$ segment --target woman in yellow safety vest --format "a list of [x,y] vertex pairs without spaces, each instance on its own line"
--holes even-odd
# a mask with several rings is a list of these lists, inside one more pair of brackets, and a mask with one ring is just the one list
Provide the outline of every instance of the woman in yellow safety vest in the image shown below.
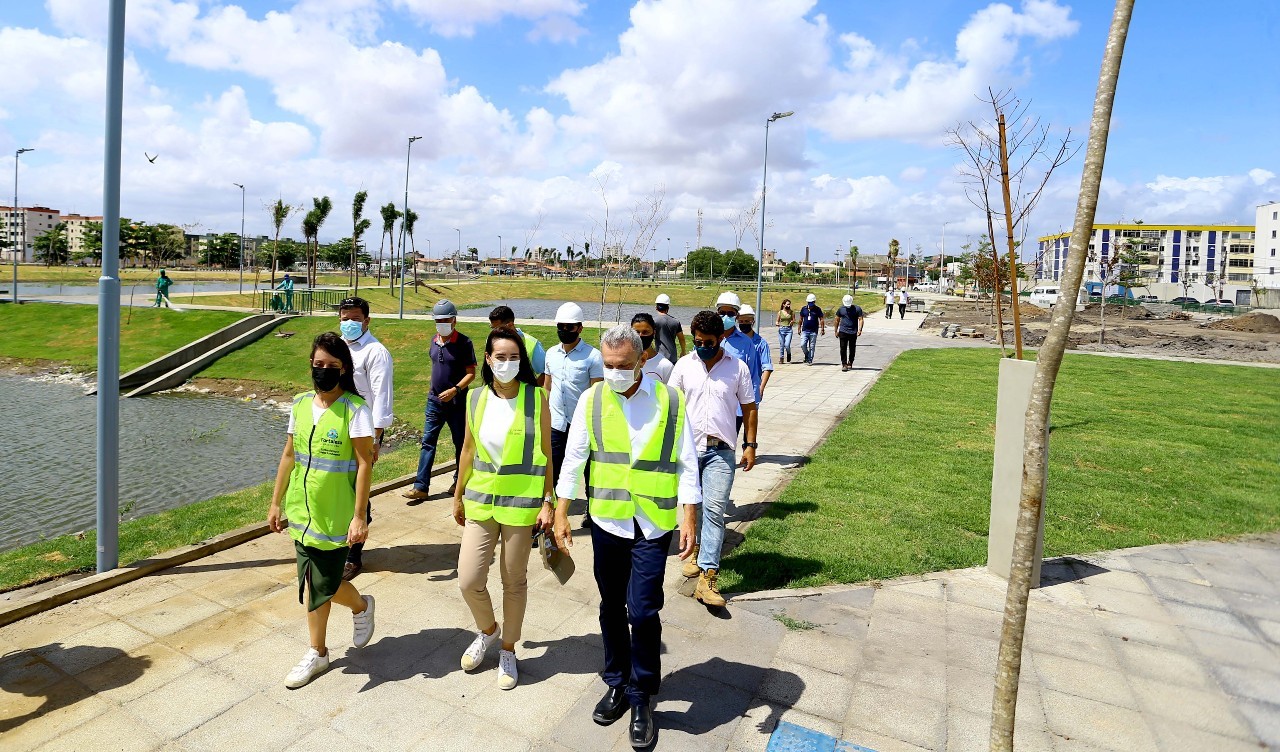
[[342,577],[349,545],[366,540],[368,530],[366,521],[372,469],[373,428],[371,411],[354,386],[354,366],[349,348],[340,336],[329,331],[316,337],[311,350],[310,363],[314,390],[297,395],[293,402],[287,439],[278,469],[268,520],[272,532],[287,531],[294,540],[299,580],[299,603],[306,597],[310,649],[286,677],[286,687],[300,688],[330,667],[326,641],[327,623],[332,600],[352,610],[354,617],[353,643],[358,648],[369,644],[374,628],[374,597],[362,594]]
[[[481,373],[484,388],[471,390],[467,403],[465,439],[459,460],[453,507],[454,520],[463,528],[458,567],[460,589],[480,631],[460,660],[464,671],[478,669],[491,646],[500,640],[498,682],[500,689],[512,689],[519,681],[514,646],[519,639],[527,599],[527,569],[533,531],[550,528],[552,517],[552,475],[548,472],[551,424],[545,393],[538,388],[531,361],[521,336],[508,330],[495,328],[488,336]],[[489,567],[500,539],[502,543],[503,624],[499,628],[487,587]]]

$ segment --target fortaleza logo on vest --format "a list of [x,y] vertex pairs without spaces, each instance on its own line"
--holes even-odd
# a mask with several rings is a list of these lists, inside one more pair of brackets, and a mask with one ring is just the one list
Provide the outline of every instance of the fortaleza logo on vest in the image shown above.
[[338,430],[332,428],[328,430],[325,439],[337,441],[339,437]]
[[336,456],[341,453],[341,448],[343,443],[340,439],[338,430],[330,428],[321,439],[321,446],[318,452],[323,455]]

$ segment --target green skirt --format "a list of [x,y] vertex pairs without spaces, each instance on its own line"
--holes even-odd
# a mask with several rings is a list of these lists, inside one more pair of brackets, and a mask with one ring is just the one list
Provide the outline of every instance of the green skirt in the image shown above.
[[348,547],[327,550],[306,546],[295,540],[295,547],[297,558],[299,589],[299,603],[305,603],[309,612],[315,610],[328,602],[336,593],[342,582],[342,576],[348,553]]

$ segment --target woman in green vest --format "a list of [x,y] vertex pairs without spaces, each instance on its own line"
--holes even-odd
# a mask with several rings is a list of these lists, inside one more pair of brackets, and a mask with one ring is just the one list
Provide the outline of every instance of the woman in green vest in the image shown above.
[[[550,453],[550,415],[544,391],[538,388],[531,360],[520,335],[502,328],[489,332],[481,374],[484,388],[471,390],[467,406],[465,440],[459,460],[459,475],[454,494],[453,516],[463,530],[458,566],[460,589],[480,631],[460,660],[464,671],[478,669],[491,646],[500,640],[498,682],[500,689],[513,689],[518,680],[515,646],[519,639],[527,599],[527,569],[533,531],[550,527],[553,514],[551,474],[547,472]],[[500,539],[502,544],[503,624],[497,623],[487,585],[489,567]]]
[[304,686],[330,666],[326,640],[327,623],[332,600],[352,610],[354,621],[353,643],[358,648],[369,644],[374,628],[374,599],[341,579],[349,545],[366,541],[368,531],[366,522],[372,469],[373,429],[371,411],[355,388],[353,359],[346,343],[339,335],[328,331],[317,336],[312,347],[310,362],[314,390],[297,395],[293,402],[286,443],[279,465],[268,520],[272,532],[287,531],[294,540],[299,582],[299,603],[306,597],[310,649],[287,676],[286,686],[292,689]]

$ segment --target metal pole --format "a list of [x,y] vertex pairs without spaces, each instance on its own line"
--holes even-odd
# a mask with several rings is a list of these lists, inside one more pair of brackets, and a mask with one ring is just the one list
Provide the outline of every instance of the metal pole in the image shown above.
[[404,307],[405,263],[404,265],[405,252],[404,248],[407,232],[408,205],[410,160],[412,143],[421,138],[420,136],[409,137],[406,155],[406,171],[404,201],[404,212],[401,222],[401,263],[399,271],[400,277],[399,318],[403,319]]
[[241,189],[242,193],[242,217],[240,237],[239,277],[239,294],[243,294],[244,237],[245,219],[245,188],[244,184],[232,183]]
[[[20,256],[25,256],[25,213],[22,213],[20,226],[17,240],[12,251],[13,267],[13,279],[12,302],[17,305],[18,299],[18,261]],[[35,150],[32,148],[18,148],[15,153],[13,219],[16,227],[19,220],[18,197],[18,176],[19,159],[21,154]]]
[[96,513],[97,517],[96,566],[99,573],[118,567],[119,413],[120,310],[119,251],[121,144],[126,0],[110,0],[109,13],[110,20],[107,71],[107,112],[105,126],[103,234],[101,275],[99,279],[98,320],[96,460]]
[[755,309],[760,312],[762,304],[762,279],[763,253],[765,242],[765,224],[767,193],[767,160],[769,125],[775,118],[771,116],[766,122],[766,129],[764,151],[764,159],[762,185],[761,223],[760,244],[758,251],[757,290]]

